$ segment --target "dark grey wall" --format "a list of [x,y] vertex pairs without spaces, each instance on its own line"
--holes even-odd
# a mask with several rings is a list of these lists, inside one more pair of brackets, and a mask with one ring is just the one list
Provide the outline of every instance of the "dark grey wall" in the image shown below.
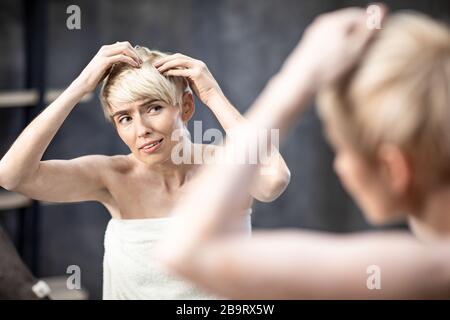
[[[119,1],[85,1],[50,1],[48,15],[49,37],[47,67],[47,80],[49,87],[65,87],[74,79],[102,44],[125,40],[165,51],[182,52],[205,61],[230,99],[241,112],[246,110],[298,41],[305,27],[318,13],[353,4],[366,4],[361,1],[340,1],[250,0],[210,1],[206,0],[150,1],[139,0]],[[313,108],[306,114],[281,150],[292,172],[292,181],[286,192],[276,201],[270,204],[256,204],[253,218],[254,228],[299,227],[341,232],[369,229],[356,207],[343,190],[332,170],[332,152],[324,140],[316,113]],[[92,298],[101,298],[103,235],[109,215],[101,205],[95,203],[43,206],[40,233],[40,276],[64,274],[68,265],[76,264],[81,267],[83,284],[90,292]],[[128,152],[115,132],[104,120],[98,100],[79,105],[68,118],[45,154],[46,159],[54,158],[67,159],[88,154],[115,154]],[[23,28],[20,1],[2,0],[0,4],[0,90],[19,88],[24,86],[24,47],[22,41]],[[16,110],[0,110],[0,149],[2,156],[18,134],[21,116]],[[449,1],[389,1],[392,9],[414,8],[439,17],[448,18],[450,6]],[[67,18],[66,9],[72,3],[81,7],[81,30],[68,30],[65,23]],[[194,120],[202,120],[204,130],[219,125],[207,109],[199,105]],[[10,212],[7,222],[15,216]]]

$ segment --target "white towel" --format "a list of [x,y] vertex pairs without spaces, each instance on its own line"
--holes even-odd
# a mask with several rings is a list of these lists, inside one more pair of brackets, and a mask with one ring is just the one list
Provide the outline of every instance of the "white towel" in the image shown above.
[[[107,227],[104,240],[105,252],[103,264],[103,299],[109,300],[128,299],[134,300],[143,299],[217,299],[218,297],[208,294],[200,290],[191,283],[169,274],[158,262],[154,256],[154,249],[175,217],[168,217],[164,218],[138,219],[111,219]],[[249,213],[245,218],[246,232],[251,233],[251,221],[250,217],[251,209],[249,209]]]

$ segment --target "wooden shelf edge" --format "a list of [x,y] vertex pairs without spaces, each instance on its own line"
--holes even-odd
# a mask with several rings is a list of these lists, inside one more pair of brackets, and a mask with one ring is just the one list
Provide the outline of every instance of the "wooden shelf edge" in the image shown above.
[[0,210],[9,210],[18,209],[30,206],[33,200],[25,196],[14,192],[6,191],[0,191]]
[[[22,90],[4,91],[0,91],[0,108],[12,108],[17,107],[32,106],[38,103],[39,97],[39,92],[35,88],[30,90]],[[49,89],[45,95],[45,103],[48,104],[54,101],[64,90],[62,89]],[[89,93],[84,95],[80,102],[83,103],[92,100],[94,93]]]

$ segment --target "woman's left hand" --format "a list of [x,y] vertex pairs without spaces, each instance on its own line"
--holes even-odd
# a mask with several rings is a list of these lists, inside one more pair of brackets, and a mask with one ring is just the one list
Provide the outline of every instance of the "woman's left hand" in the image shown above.
[[202,102],[208,106],[211,99],[218,95],[223,94],[217,82],[212,75],[203,61],[197,60],[182,54],[177,53],[158,60],[154,63],[155,68],[165,76],[180,76],[186,78],[194,92]]

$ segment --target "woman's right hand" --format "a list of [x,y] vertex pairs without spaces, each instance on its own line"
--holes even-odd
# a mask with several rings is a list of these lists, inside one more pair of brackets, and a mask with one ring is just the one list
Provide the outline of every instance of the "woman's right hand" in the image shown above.
[[[299,75],[305,72],[309,74],[313,93],[322,86],[337,81],[348,70],[358,62],[371,39],[378,30],[368,25],[368,21],[371,17],[365,9],[359,8],[347,8],[319,16],[306,30],[302,39],[286,61],[283,67],[283,72],[289,75],[291,81],[295,80],[295,74]],[[380,3],[373,5],[377,15],[372,18],[377,19],[380,28],[387,11],[387,7]]]
[[[273,77],[247,114],[247,118],[257,125],[266,128],[276,128],[280,130],[280,137],[284,137],[307,107],[311,105],[311,101],[320,88],[337,81],[349,70],[358,63],[369,43],[376,31],[368,27],[367,22],[370,17],[365,9],[357,8],[349,8],[323,15],[317,18],[306,30],[302,39],[284,63],[280,71]],[[377,5],[379,9],[379,18],[381,23],[387,10],[385,6],[381,4]]]
[[125,41],[126,42],[117,42],[114,44],[102,46],[98,52],[81,73],[75,81],[83,88],[84,93],[88,93],[94,91],[97,86],[106,76],[113,65],[117,63],[127,63],[134,67],[138,68],[142,65],[142,61],[134,49],[129,42]]

